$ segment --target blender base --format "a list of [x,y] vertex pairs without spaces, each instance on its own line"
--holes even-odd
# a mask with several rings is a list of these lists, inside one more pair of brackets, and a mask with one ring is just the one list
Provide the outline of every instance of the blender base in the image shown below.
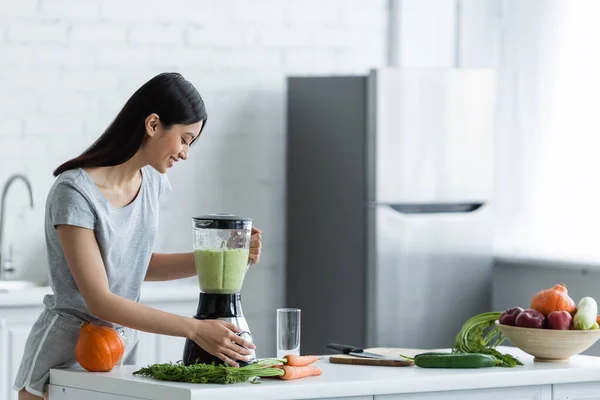
[[[194,318],[199,320],[214,319],[221,320],[238,326],[242,331],[238,335],[247,341],[253,343],[252,335],[250,333],[248,325],[243,315],[241,304],[241,293],[229,294],[210,294],[201,292],[199,298],[199,303],[197,312]],[[196,343],[188,338],[185,343],[183,355],[183,361],[184,365],[190,365],[199,363],[206,364],[214,363],[215,365],[224,364],[222,360],[212,355],[203,349]],[[256,356],[253,350],[248,361],[234,360],[241,366],[252,364],[258,361]]]

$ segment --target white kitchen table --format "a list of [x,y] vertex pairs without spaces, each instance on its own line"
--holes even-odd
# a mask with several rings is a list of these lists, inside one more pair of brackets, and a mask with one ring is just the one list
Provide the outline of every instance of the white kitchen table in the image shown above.
[[[513,368],[451,369],[422,369],[414,366],[406,367],[389,367],[331,364],[326,357],[316,364],[323,369],[323,375],[292,381],[273,379],[261,379],[260,384],[245,383],[228,385],[170,383],[131,375],[140,366],[116,368],[107,373],[90,373],[80,369],[53,369],[50,373],[49,400],[73,400],[77,399],[100,400],[132,400],[136,399],[157,400],[235,399],[299,399],[412,400],[416,399],[473,400],[480,399],[557,400],[600,399],[600,358],[585,356],[576,356],[564,363],[534,363],[532,357],[515,348],[501,347],[499,351],[512,353],[522,361],[525,365]],[[415,353],[407,350],[410,355]]]

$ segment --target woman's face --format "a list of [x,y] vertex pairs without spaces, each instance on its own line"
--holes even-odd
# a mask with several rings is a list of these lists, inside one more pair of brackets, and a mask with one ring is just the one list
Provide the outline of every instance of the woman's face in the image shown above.
[[152,118],[153,114],[146,119],[146,129],[148,137],[144,145],[144,150],[148,157],[148,163],[160,173],[164,173],[178,161],[187,159],[190,144],[196,139],[200,132],[202,127],[203,121],[188,125],[175,124],[168,129],[163,127],[158,118]]

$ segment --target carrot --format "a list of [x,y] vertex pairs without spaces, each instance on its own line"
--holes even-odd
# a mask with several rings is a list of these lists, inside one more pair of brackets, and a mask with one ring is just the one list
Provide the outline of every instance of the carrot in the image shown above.
[[318,376],[322,374],[322,370],[315,366],[291,366],[284,365],[280,366],[276,366],[276,368],[280,368],[284,370],[284,375],[280,376],[281,379],[286,380],[293,380],[313,376]]
[[286,355],[286,356],[282,357],[287,360],[286,364],[289,366],[296,366],[298,367],[303,366],[307,366],[316,362],[321,359],[319,358],[321,357],[307,355],[307,356]]
[[600,315],[598,315],[596,319],[596,321],[600,326]]

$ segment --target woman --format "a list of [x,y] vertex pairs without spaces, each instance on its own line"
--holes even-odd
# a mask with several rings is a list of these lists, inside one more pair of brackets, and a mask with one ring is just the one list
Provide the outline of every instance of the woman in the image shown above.
[[[237,366],[236,360],[245,360],[255,346],[236,335],[238,328],[234,325],[215,320],[197,320],[157,310],[139,303],[140,290],[143,280],[159,281],[185,278],[196,274],[193,253],[173,254],[152,253],[158,225],[159,200],[171,189],[165,173],[178,161],[187,159],[189,148],[197,140],[207,121],[207,116],[202,98],[192,84],[176,73],[163,73],[150,80],[135,92],[100,138],[80,156],[64,163],[53,172],[57,178],[48,194],[45,213],[45,233],[53,294],[44,297],[45,308],[32,328],[14,385],[20,400],[39,399],[43,396],[51,368],[69,366],[75,363],[74,351],[82,321],[113,327],[124,336],[126,347],[122,365],[135,364],[137,356],[137,330],[187,338],[230,365]],[[250,260],[254,264],[259,261],[261,243],[259,229],[252,229]]]

